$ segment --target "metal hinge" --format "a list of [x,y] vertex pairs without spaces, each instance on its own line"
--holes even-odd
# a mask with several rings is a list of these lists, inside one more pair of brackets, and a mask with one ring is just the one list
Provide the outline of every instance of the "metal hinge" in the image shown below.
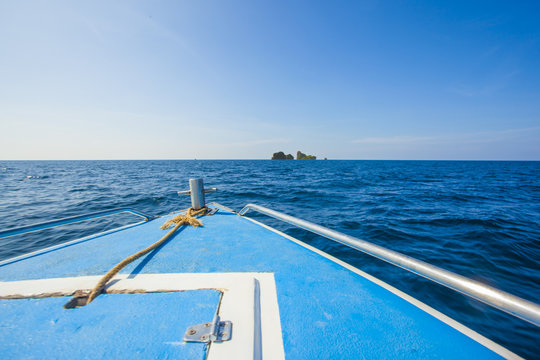
[[215,316],[212,322],[209,322],[190,326],[186,331],[184,337],[184,342],[197,342],[208,343],[213,341],[217,342],[221,342],[230,340],[232,331],[232,321],[220,321],[219,315],[215,315]]

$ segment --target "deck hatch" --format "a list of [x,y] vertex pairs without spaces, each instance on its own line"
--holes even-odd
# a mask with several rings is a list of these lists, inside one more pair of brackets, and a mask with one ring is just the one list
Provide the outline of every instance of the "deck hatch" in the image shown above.
[[[71,329],[66,330],[61,340],[67,339],[74,334],[86,342],[89,338],[81,335],[79,324],[96,331],[102,327],[93,320],[105,321],[111,331],[104,339],[108,346],[98,346],[100,351],[108,347],[116,351],[116,345],[120,343],[121,352],[93,353],[78,354],[85,358],[131,358],[129,354],[142,358],[204,358],[209,360],[248,359],[261,358],[284,359],[284,353],[275,281],[273,273],[172,273],[168,274],[141,274],[134,277],[125,274],[117,275],[102,295],[89,305],[76,309],[66,310],[61,306],[77,291],[89,291],[101,277],[95,276],[0,282],[0,348],[5,349],[4,344],[9,343],[13,352],[21,349],[16,345],[30,332],[37,333],[32,324],[34,315],[51,314],[47,311],[41,311],[31,304],[46,304],[45,309],[51,309],[60,316],[80,317],[73,321]],[[231,328],[224,327],[221,332],[223,338],[230,337],[229,341],[213,341],[208,343],[183,341],[184,332],[191,324],[206,324],[217,315],[231,322]],[[158,329],[167,328],[169,332],[167,338],[152,336],[158,332],[150,330],[156,325],[153,316],[163,317]],[[19,331],[18,336],[12,334],[9,327],[14,324],[19,327],[18,318],[30,322],[26,326],[27,332]],[[18,313],[7,316],[6,308],[19,302],[28,306],[21,306]],[[126,302],[116,297],[125,297],[139,303],[138,309],[126,308]],[[183,354],[171,354],[168,347],[176,351],[186,351],[190,349],[200,349],[194,356]],[[40,343],[46,343],[50,346],[61,342],[45,340],[51,329],[44,329]],[[55,318],[48,318],[41,322],[42,326],[57,324]],[[143,315],[151,323],[142,324],[134,318]],[[203,301],[204,294],[214,294],[218,296],[210,295],[212,306]],[[143,301],[147,298],[161,297],[170,301]],[[126,322],[137,324],[137,329],[118,325]],[[147,353],[150,348],[167,349],[161,353]],[[124,321],[110,322],[111,316],[123,317]],[[65,356],[59,358],[73,358],[73,352],[62,352]],[[99,306],[109,301],[115,302],[115,306]],[[142,341],[133,341],[132,333],[136,334]],[[34,309],[32,314],[22,312],[26,308]],[[96,336],[103,336],[103,332],[96,332]],[[234,323],[234,334],[230,331]],[[110,311],[105,314],[99,311]],[[11,356],[17,358],[27,356]],[[141,342],[147,345],[139,346]],[[215,318],[216,323],[221,320]],[[220,332],[218,328],[216,338]]]

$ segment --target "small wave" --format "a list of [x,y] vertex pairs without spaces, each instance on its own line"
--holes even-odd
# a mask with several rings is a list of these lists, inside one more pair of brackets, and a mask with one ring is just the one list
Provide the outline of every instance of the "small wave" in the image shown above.
[[46,179],[50,177],[46,175],[43,176],[33,175],[30,175],[26,176],[25,180],[38,179]]
[[74,188],[76,189],[72,189],[67,192],[72,193],[83,192],[88,191],[88,189],[86,188]]
[[352,229],[350,230],[358,229],[362,226],[361,225],[359,222],[355,221],[342,221],[340,224],[343,229]]
[[466,226],[478,226],[486,228],[499,229],[504,229],[510,225],[517,225],[513,222],[510,222],[506,220],[498,218],[490,219],[469,218],[457,217],[451,217],[453,218],[418,219],[405,219],[401,221],[406,224],[421,225],[441,227]]

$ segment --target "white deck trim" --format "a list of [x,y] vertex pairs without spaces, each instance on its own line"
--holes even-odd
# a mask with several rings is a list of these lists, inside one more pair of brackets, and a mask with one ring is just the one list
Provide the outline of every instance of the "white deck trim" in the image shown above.
[[389,291],[455,329],[484,346],[501,356],[507,359],[525,360],[523,358],[473,330],[433,308],[377,278],[349,264],[295,238],[254,219],[244,216],[237,215],[267,229],[292,241],[297,244],[326,258],[359,275]]
[[[238,359],[285,359],[274,274],[270,273],[182,273],[180,274],[140,274],[133,278],[128,278],[128,274],[117,275],[106,291],[144,291],[148,292],[181,291],[211,289],[223,292],[217,313],[222,320],[230,320],[233,324],[231,341],[210,344],[207,360]],[[0,296],[41,297],[45,294],[57,293],[68,296],[77,290],[91,290],[102,276],[76,277],[0,282]],[[180,328],[178,336],[180,343],[183,336]]]

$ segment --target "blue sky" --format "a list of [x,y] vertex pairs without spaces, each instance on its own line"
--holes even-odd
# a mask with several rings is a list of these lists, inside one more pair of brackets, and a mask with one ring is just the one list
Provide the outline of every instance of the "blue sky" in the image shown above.
[[106,1],[0,1],[0,159],[245,159],[269,158],[274,151],[303,152],[333,159],[509,159],[540,160],[540,2],[338,1]]

